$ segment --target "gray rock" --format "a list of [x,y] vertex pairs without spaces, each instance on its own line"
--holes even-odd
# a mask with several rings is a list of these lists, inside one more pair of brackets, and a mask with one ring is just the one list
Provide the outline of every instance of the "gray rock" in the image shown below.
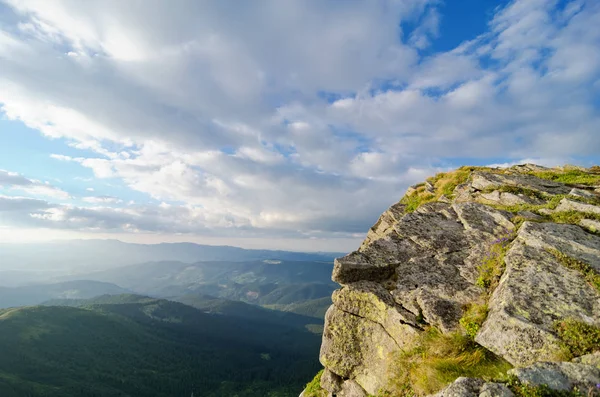
[[573,362],[578,363],[590,365],[594,366],[600,369],[600,351],[598,352],[597,352],[578,357],[572,360]]
[[[527,173],[544,171],[548,168],[527,164],[493,172],[473,171],[469,180],[454,189],[452,201],[448,196],[421,206],[411,213],[404,214],[405,206],[397,202],[384,212],[373,226],[359,249],[335,261],[332,279],[343,286],[333,294],[333,304],[326,314],[320,358],[326,369],[320,383],[333,397],[376,395],[379,389],[386,386],[394,358],[427,325],[435,326],[443,332],[457,331],[465,305],[485,303],[486,294],[476,283],[481,265],[497,240],[515,233],[512,213],[491,208],[490,203],[508,205],[540,202],[524,195],[496,192],[481,194],[483,189],[496,189],[504,185],[521,187],[551,196],[572,194],[591,198],[588,187],[573,186],[538,178]],[[488,299],[489,315],[475,338],[478,343],[519,367],[515,372],[525,383],[553,379],[554,387],[586,386],[596,379],[600,359],[593,355],[581,357],[570,363],[534,364],[540,361],[556,361],[564,355],[564,349],[554,330],[555,321],[568,318],[600,326],[600,295],[578,271],[567,268],[549,251],[555,249],[568,256],[584,262],[600,272],[600,236],[584,230],[599,226],[591,219],[583,220],[580,225],[553,224],[533,212],[523,211],[517,215],[542,223],[525,221],[505,254],[505,270],[496,289]],[[437,396],[514,397],[505,385],[460,377]],[[600,213],[600,207],[564,198],[556,210]],[[538,213],[554,213],[549,209],[542,209]]]
[[376,223],[370,229],[361,247],[364,248],[374,241],[384,237],[393,231],[393,225],[397,223],[404,215],[405,204],[397,203],[389,208],[381,215]]
[[475,378],[459,377],[455,382],[451,384],[443,390],[432,397],[479,397],[481,388],[484,384],[483,380]]
[[598,199],[598,195],[592,192],[586,190],[575,188],[573,188],[569,193],[569,195],[585,198]]
[[397,352],[401,349],[381,325],[369,320],[343,311],[332,305],[326,313],[322,344],[320,354],[320,361],[322,365],[343,378],[352,379],[370,394],[375,394],[381,388],[386,385],[388,368],[391,363],[390,358],[392,354]]
[[320,381],[321,388],[322,388],[332,393],[336,394],[342,389],[342,385],[344,381],[340,376],[334,373],[330,370],[326,368],[323,372]]
[[332,299],[337,308],[348,313],[370,320],[381,325],[385,330],[395,341],[400,348],[411,342],[417,334],[417,320],[415,315],[395,302],[391,294],[382,285],[372,282],[363,281],[348,285],[333,293]]
[[485,172],[474,172],[472,176],[472,181],[471,186],[478,190],[484,190],[490,188],[498,188],[505,185],[526,188],[551,195],[562,194],[567,194],[570,192],[571,188],[563,184],[535,177],[531,175],[517,174],[510,175]]
[[346,380],[343,384],[341,390],[334,397],[368,397],[367,393],[356,381],[352,380]]
[[455,382],[433,396],[434,397],[514,397],[514,393],[504,384],[491,382],[484,383],[482,379],[473,378],[459,377]]
[[449,198],[442,194],[438,199],[439,202],[450,204],[452,202]]
[[573,258],[581,260],[589,264],[600,272],[600,236],[596,236],[585,231],[580,227],[575,225],[561,224],[525,222],[520,230],[517,238],[521,241],[526,242],[529,246],[544,250],[553,249],[557,250]]
[[593,220],[587,219],[582,219],[579,224],[579,225],[587,230],[588,230],[595,233],[600,232],[600,221]]
[[588,213],[600,214],[600,207],[593,205],[570,200],[566,198],[563,198],[555,210],[557,212],[570,211],[574,211]]
[[591,365],[577,363],[563,362],[538,362],[529,367],[523,368],[516,368],[509,371],[509,374],[514,375],[519,378],[521,382],[533,385],[545,385],[554,390],[571,390],[575,387],[583,391],[590,389],[595,389],[597,384],[600,384],[600,369]]
[[484,384],[480,390],[479,397],[514,397],[514,393],[505,385],[506,384],[489,382]]
[[571,318],[590,323],[600,325],[600,297],[595,289],[576,271],[564,267],[546,248],[557,247],[579,259],[587,258],[596,254],[600,238],[585,232],[577,226],[558,224],[525,222],[519,232],[518,236],[505,256],[506,269],[497,288],[489,301],[489,314],[475,340],[482,345],[517,366],[529,365],[537,361],[544,360],[553,361],[562,356],[562,347],[553,330],[553,325],[556,320],[564,318]]
[[489,193],[483,193],[478,196],[478,202],[486,204],[494,204],[506,206],[510,206],[522,204],[542,204],[543,201],[534,199],[523,195],[518,195],[508,192],[501,192],[497,190]]
[[526,219],[533,220],[539,220],[543,219],[543,217],[534,213],[530,211],[521,211],[516,214]]

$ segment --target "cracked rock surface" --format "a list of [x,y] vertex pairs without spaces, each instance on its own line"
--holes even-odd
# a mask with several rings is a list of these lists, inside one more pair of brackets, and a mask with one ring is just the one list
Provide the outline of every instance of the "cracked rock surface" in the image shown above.
[[[326,369],[320,385],[332,396],[374,396],[388,384],[393,356],[412,344],[415,337],[427,327],[434,326],[444,333],[461,331],[460,321],[468,304],[487,302],[490,312],[475,338],[476,342],[514,365],[514,375],[526,382],[535,383],[553,376],[561,380],[549,386],[561,389],[592,383],[598,376],[597,355],[584,356],[581,362],[557,363],[564,349],[553,325],[559,320],[572,319],[600,327],[600,293],[581,272],[565,266],[556,253],[585,264],[600,274],[600,234],[594,233],[600,225],[600,194],[597,186],[568,184],[537,177],[532,173],[558,171],[529,164],[502,170],[473,170],[466,181],[457,184],[452,195],[442,194],[435,196],[435,182],[410,187],[408,194],[424,193],[430,200],[408,211],[406,202],[396,203],[383,213],[370,230],[358,250],[336,260],[331,278],[342,286],[332,295],[333,304],[326,313],[320,361]],[[514,396],[507,385],[469,378],[459,378],[435,396]],[[478,283],[480,269],[495,243],[509,239],[502,262],[503,272],[494,291],[486,291]],[[576,224],[555,223],[553,216],[577,213]]]

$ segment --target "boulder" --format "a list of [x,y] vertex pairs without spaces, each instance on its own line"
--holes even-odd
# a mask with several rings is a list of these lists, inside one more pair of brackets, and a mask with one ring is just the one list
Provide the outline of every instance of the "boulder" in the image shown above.
[[600,326],[600,295],[585,279],[582,274],[566,267],[547,249],[553,248],[580,260],[585,260],[600,267],[600,238],[587,233],[577,226],[560,224],[524,222],[517,237],[505,256],[506,268],[499,285],[494,292],[489,302],[489,314],[475,340],[483,346],[504,358],[516,366],[525,366],[541,360],[559,360],[563,355],[563,348],[554,331],[554,322],[560,319],[574,319]]

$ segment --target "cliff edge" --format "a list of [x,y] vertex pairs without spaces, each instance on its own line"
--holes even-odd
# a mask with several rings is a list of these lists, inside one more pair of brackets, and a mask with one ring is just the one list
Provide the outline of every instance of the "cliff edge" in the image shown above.
[[332,277],[342,287],[333,293],[333,304],[326,313],[320,360],[324,368],[302,393],[303,397],[326,396],[346,397],[435,395],[440,396],[491,396],[600,395],[600,167],[584,168],[573,166],[550,168],[527,164],[505,168],[466,167],[436,176],[409,188],[405,196],[381,215],[358,250],[336,260]]

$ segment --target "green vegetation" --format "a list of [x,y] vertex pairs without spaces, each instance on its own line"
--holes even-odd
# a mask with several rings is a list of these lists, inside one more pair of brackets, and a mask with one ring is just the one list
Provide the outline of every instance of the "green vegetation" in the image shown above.
[[0,394],[4,397],[40,396],[47,397],[71,396],[75,397],[114,396],[162,397],[200,395],[209,397],[230,396],[247,397],[270,396],[274,397],[297,396],[308,377],[315,373],[319,366],[317,358],[320,342],[320,337],[300,328],[205,313],[180,303],[132,296],[108,299],[126,302],[117,304],[94,304],[85,308],[42,306],[4,310],[0,314]]
[[588,283],[592,286],[600,293],[600,274],[598,274],[592,266],[580,260],[571,257],[555,249],[550,249],[549,252],[553,254],[560,262],[564,266],[570,269],[577,271],[582,274]]
[[283,304],[263,305],[264,307],[276,310],[298,314],[304,316],[315,317],[313,318],[323,319],[327,310],[332,304],[331,296],[321,298],[308,300],[287,304]]
[[488,308],[487,304],[470,304],[466,309],[463,316],[460,320],[460,324],[463,328],[469,337],[474,338],[480,329],[488,314]]
[[600,214],[575,211],[562,211],[553,213],[547,216],[551,222],[569,224],[579,224],[581,220],[586,219],[590,219],[600,221]]
[[497,240],[490,248],[483,262],[479,267],[479,276],[476,282],[477,285],[485,289],[490,294],[495,290],[504,271],[505,267],[504,257],[510,243],[514,238],[515,234],[511,234]]
[[471,173],[476,167],[462,167],[457,170],[445,173],[440,173],[426,180],[433,186],[433,191],[428,191],[425,184],[419,185],[410,195],[406,195],[402,198],[401,203],[406,205],[405,212],[412,212],[422,205],[431,202],[437,201],[443,195],[449,198],[452,198],[454,190],[457,186],[467,181]]
[[459,332],[444,334],[433,327],[429,327],[420,336],[413,347],[405,350],[395,359],[389,384],[386,391],[381,391],[383,396],[419,396],[435,393],[459,377],[477,377],[488,380],[505,378],[506,371],[512,366],[507,362],[476,343],[469,337]]
[[530,174],[539,178],[567,184],[594,185],[600,185],[600,175],[586,171],[574,169],[569,169],[564,171],[554,171],[532,172]]
[[566,319],[568,320],[557,321],[555,324],[555,329],[559,337],[572,356],[572,357],[576,357],[596,351],[600,351],[600,328],[574,319]]
[[584,394],[576,390],[571,391],[555,390],[550,389],[547,385],[539,385],[535,386],[521,382],[516,376],[510,376],[508,380],[507,385],[515,395],[517,397],[584,397]]
[[305,391],[304,393],[305,397],[326,397],[328,392],[321,388],[320,380],[324,370],[320,370],[315,376],[305,387]]

